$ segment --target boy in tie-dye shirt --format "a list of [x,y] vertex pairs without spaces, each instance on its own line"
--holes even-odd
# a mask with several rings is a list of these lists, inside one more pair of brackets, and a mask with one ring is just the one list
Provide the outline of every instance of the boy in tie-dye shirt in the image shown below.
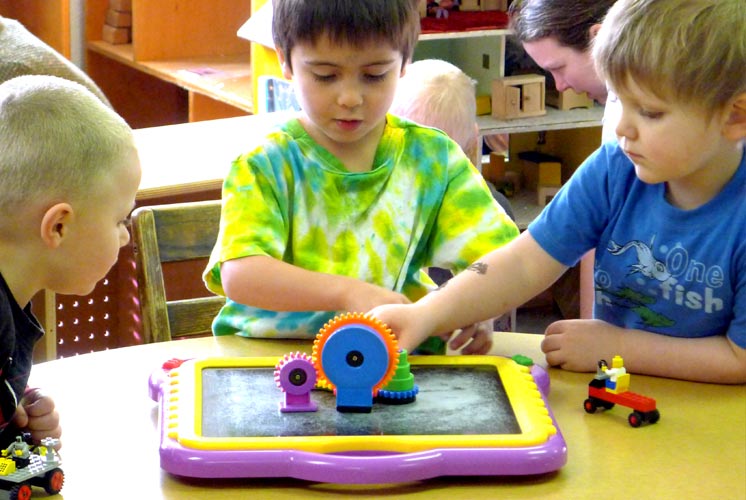
[[[462,271],[484,253],[515,238],[519,231],[494,200],[481,177],[457,144],[439,130],[423,127],[387,113],[417,38],[420,18],[413,0],[371,0],[335,4],[305,0],[275,0],[273,25],[278,55],[285,77],[293,80],[302,112],[270,133],[260,146],[236,160],[224,183],[220,234],[204,276],[208,289],[229,298],[212,326],[216,335],[235,334],[254,337],[312,338],[328,319],[342,311],[366,311],[377,305],[415,301],[434,288],[424,269],[432,265]],[[489,346],[489,328],[465,328],[457,343],[471,341],[464,352],[484,352]]]

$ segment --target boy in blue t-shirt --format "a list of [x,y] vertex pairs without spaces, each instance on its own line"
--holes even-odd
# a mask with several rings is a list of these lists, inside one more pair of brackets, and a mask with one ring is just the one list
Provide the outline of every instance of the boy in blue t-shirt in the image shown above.
[[620,142],[605,144],[582,165],[536,221],[517,240],[485,256],[439,291],[410,306],[382,306],[371,311],[398,333],[402,347],[415,346],[421,338],[495,315],[526,301],[548,286],[590,249],[596,249],[594,320],[559,320],[548,327],[542,345],[549,364],[577,371],[594,371],[597,360],[622,355],[630,372],[717,383],[746,383],[746,216],[746,158],[743,153],[746,131],[746,8],[742,0],[619,0],[610,11],[595,40],[594,53],[597,68],[619,99],[623,110],[616,132]]

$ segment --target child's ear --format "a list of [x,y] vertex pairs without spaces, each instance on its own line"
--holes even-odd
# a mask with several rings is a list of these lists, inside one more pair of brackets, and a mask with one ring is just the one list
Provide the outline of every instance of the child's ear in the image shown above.
[[728,118],[724,126],[723,135],[728,139],[734,141],[738,141],[746,139],[746,92],[737,96],[731,105]]
[[58,248],[66,236],[69,228],[69,224],[72,222],[74,215],[71,205],[67,203],[57,203],[48,209],[44,214],[42,218],[40,230],[42,240],[47,247],[51,249]]
[[286,60],[284,52],[280,49],[276,49],[276,52],[283,76],[285,79],[290,80],[292,79],[292,70],[289,61]]
[[589,29],[589,38],[590,40],[594,40],[602,26],[600,23],[596,23],[598,24],[593,24]]

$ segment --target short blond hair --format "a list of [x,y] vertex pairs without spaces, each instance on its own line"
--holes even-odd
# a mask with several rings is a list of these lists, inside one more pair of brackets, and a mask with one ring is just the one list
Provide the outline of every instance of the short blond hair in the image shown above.
[[101,180],[107,178],[116,166],[123,165],[135,146],[131,129],[125,121],[87,89],[80,84],[54,76],[31,75],[17,77],[0,84],[0,214],[4,216],[17,210],[21,204],[83,199],[94,193]]
[[736,96],[746,91],[746,2],[742,0],[619,0],[609,11],[594,42],[593,55],[598,73],[615,88],[622,89],[631,81],[665,100],[672,99],[699,107],[710,117],[723,108]]
[[445,61],[434,59],[415,61],[407,66],[405,74],[400,80],[394,100],[390,109],[391,113],[401,116],[418,123],[440,129],[460,145],[463,151],[473,160],[474,153],[470,149],[476,149],[476,94],[475,81],[457,67]]

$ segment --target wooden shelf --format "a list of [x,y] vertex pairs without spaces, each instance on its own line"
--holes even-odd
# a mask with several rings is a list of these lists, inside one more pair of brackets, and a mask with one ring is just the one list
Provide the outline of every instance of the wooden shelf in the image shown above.
[[116,110],[135,128],[139,128],[244,115],[253,113],[251,44],[237,36],[236,31],[251,14],[251,3],[244,0],[132,0],[132,44],[114,45],[101,41],[109,0],[86,0],[85,24],[87,71],[103,90]]
[[462,31],[454,32],[430,33],[420,34],[418,41],[442,40],[449,39],[471,38],[475,38],[491,36],[504,36],[512,34],[512,31],[507,29],[493,29],[489,30]]
[[481,135],[522,133],[536,131],[559,130],[600,126],[604,110],[602,106],[597,105],[589,109],[584,108],[562,111],[547,106],[545,115],[532,117],[507,120],[499,120],[489,115],[476,117]]
[[230,105],[249,113],[253,113],[250,54],[235,54],[223,56],[214,56],[152,61],[135,61],[132,44],[114,45],[101,41],[93,41],[88,43],[89,50],[160,79],[174,84],[191,92],[196,92],[216,100]]

